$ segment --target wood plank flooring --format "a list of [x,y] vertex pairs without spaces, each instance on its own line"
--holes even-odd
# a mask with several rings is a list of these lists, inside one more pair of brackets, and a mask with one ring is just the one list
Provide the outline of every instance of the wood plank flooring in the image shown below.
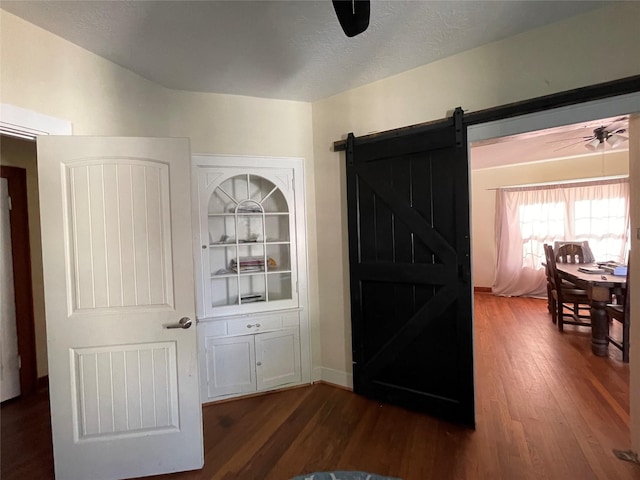
[[[389,405],[384,405],[332,386],[319,384],[204,407],[205,467],[200,471],[152,477],[157,480],[269,479],[282,480],[313,471],[344,469],[362,470],[413,480],[486,479],[619,480],[640,479],[640,466],[616,459],[611,449],[629,449],[629,370],[614,347],[607,358],[594,357],[590,351],[590,332],[586,328],[568,327],[560,334],[551,322],[544,301],[524,298],[501,298],[486,294],[475,294],[476,427],[474,431]],[[25,401],[11,401],[2,406],[2,480],[52,479],[53,474],[47,391]]]

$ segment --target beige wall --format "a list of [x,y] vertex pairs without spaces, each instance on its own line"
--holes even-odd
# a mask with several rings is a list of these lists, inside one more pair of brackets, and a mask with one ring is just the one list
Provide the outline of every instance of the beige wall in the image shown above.
[[36,154],[36,146],[34,142],[2,136],[0,140],[0,161],[2,165],[22,168],[26,169],[27,185],[27,198],[29,222],[29,243],[31,255],[31,269],[34,319],[36,349],[37,375],[41,377],[47,374],[47,356],[46,333],[44,302],[44,292],[40,219]]
[[[0,42],[3,46],[0,58],[0,102],[70,121],[76,135],[123,136],[181,136],[190,138],[192,152],[199,153],[303,157],[305,161],[307,194],[310,307],[314,366],[320,362],[317,278],[317,258],[315,232],[315,191],[311,120],[311,105],[307,103],[225,95],[189,93],[165,89],[147,80],[12,15],[0,10]],[[46,374],[46,361],[41,361],[39,352],[38,372]]]
[[0,9],[0,42],[2,46],[0,70],[0,102],[14,105],[43,114],[71,121],[74,134],[82,135],[139,136],[168,134],[166,90],[129,71],[84,50]]
[[629,2],[612,8],[596,11],[472,50],[314,103],[313,108],[318,250],[322,359],[322,366],[330,371],[344,372],[347,377],[351,371],[351,358],[349,314],[348,261],[345,195],[344,154],[332,152],[331,145],[351,131],[358,135],[439,119],[456,106],[462,106],[465,111],[473,111],[628,76],[640,73],[640,44],[637,40],[637,26],[640,15],[640,3]]
[[[499,187],[579,179],[585,179],[628,174],[628,152],[607,154],[604,159],[599,155],[543,162],[532,164],[475,170],[471,171],[471,188],[473,275],[474,287],[492,287],[495,275],[496,253],[495,229],[496,195],[495,189]],[[473,162],[473,148],[470,154]]]

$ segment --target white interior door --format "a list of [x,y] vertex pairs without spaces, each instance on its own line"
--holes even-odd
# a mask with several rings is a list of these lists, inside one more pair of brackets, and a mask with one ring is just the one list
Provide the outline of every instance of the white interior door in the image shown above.
[[[190,209],[190,174],[189,143],[184,139],[83,137],[38,137],[38,171],[40,194],[50,390],[55,472],[58,479],[118,479],[202,468],[203,462],[202,424],[198,382]],[[192,328],[168,328],[184,316],[195,320]]]
[[18,350],[14,283],[10,217],[10,202],[8,188],[8,182],[6,178],[0,178],[0,299],[1,316],[0,331],[0,401],[4,401],[20,395],[19,361]]

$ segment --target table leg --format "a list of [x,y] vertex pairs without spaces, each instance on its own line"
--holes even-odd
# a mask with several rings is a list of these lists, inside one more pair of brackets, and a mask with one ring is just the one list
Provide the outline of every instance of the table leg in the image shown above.
[[608,342],[607,338],[608,332],[608,319],[605,308],[610,299],[610,289],[606,287],[593,286],[590,293],[591,303],[591,307],[590,311],[592,327],[592,351],[595,356],[608,356]]

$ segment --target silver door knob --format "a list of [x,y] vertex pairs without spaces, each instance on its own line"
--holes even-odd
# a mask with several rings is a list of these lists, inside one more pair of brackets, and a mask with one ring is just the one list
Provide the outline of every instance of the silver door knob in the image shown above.
[[188,317],[182,317],[179,321],[178,323],[170,324],[166,325],[165,328],[170,329],[175,329],[177,328],[186,329],[190,328],[192,324],[192,320]]

